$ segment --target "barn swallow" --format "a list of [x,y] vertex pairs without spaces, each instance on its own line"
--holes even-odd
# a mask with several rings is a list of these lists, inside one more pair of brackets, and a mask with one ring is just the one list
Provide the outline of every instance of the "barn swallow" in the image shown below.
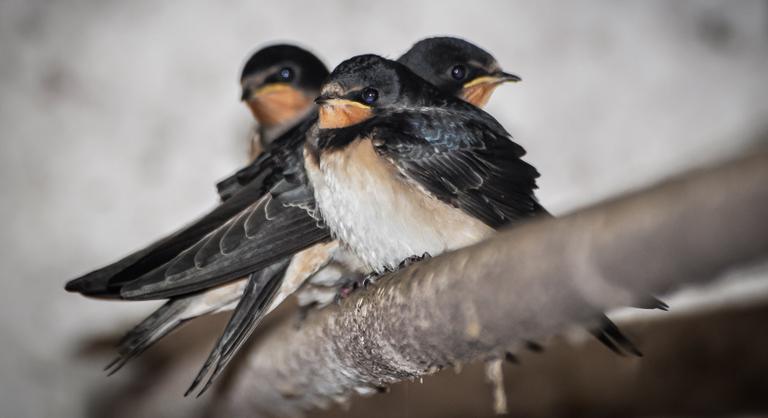
[[472,244],[487,237],[500,227],[547,213],[534,196],[538,171],[520,158],[526,153],[493,117],[471,104],[444,93],[415,74],[402,64],[373,55],[362,55],[343,62],[331,73],[317,101],[319,106],[318,135],[305,146],[305,167],[314,192],[318,210],[331,232],[365,264],[369,271],[379,273],[394,270],[407,258],[425,253],[435,255]]
[[[266,147],[278,134],[282,134],[314,108],[313,102],[328,71],[324,64],[313,54],[297,46],[281,44],[262,48],[252,55],[245,65],[241,74],[242,99],[251,110],[258,123],[259,130],[251,145],[251,154]],[[67,283],[66,289],[99,298],[120,298],[119,293],[120,286],[138,275],[160,266],[197,241],[207,233],[237,213],[240,209],[263,195],[265,191],[253,187],[250,192],[246,191],[228,206],[220,206],[190,227],[177,232],[112,264]],[[112,374],[129,360],[142,352],[155,342],[188,320],[202,315],[233,309],[239,300],[246,282],[235,282],[212,289],[204,294],[171,300],[131,330],[121,341],[118,348],[119,356],[108,368]]]
[[416,74],[428,81],[446,94],[457,96],[481,109],[486,105],[496,88],[504,83],[521,81],[521,77],[503,71],[495,58],[485,50],[465,40],[453,37],[435,37],[422,40],[413,45],[410,50],[401,56],[397,61],[403,64]]
[[[468,42],[455,38],[442,37],[425,39],[415,44],[401,59],[414,67],[414,71],[424,79],[437,85],[447,94],[456,95],[479,106],[485,105],[494,89],[504,82],[521,80],[518,76],[501,71],[498,62],[484,50]],[[322,253],[335,259],[318,263],[316,257],[302,257],[316,262],[315,266],[324,266],[319,269],[306,270],[313,273],[304,276],[307,283],[301,283],[301,290],[297,293],[301,307],[316,304],[323,305],[334,299],[337,291],[332,287],[347,277],[356,273],[359,269],[359,261],[344,251],[326,252]],[[200,393],[204,392],[216,376],[229,360],[220,354],[229,352],[227,340],[233,340],[230,336],[239,334],[225,331],[208,360],[187,392],[191,393],[211,367],[215,369]],[[259,171],[251,171],[247,168],[234,176],[230,185],[249,184],[252,174]],[[227,329],[240,327],[246,317],[236,314],[241,310],[239,306]],[[295,292],[298,288],[294,283],[280,288],[281,295]],[[219,184],[220,192],[226,190],[225,182]],[[251,327],[255,326],[255,318],[250,316]],[[333,245],[333,242],[317,246]],[[223,199],[227,199],[227,194],[222,194]],[[250,166],[259,166],[258,162]],[[249,335],[240,335],[244,339]],[[292,283],[288,279],[284,283]]]
[[[324,64],[308,51],[295,46],[282,44],[266,47],[253,54],[243,68],[241,80],[243,99],[252,110],[259,123],[265,130],[261,138],[266,141],[271,141],[271,133],[281,129],[288,129],[284,136],[289,137],[302,128],[296,126],[290,127],[290,121],[315,107],[311,102],[328,72]],[[220,205],[190,225],[116,262],[68,282],[65,290],[82,293],[87,296],[103,298],[119,298],[119,290],[122,284],[165,263],[196,242],[244,208],[261,198],[271,185],[275,177],[267,174],[268,168],[260,170],[260,184],[245,189],[231,203]],[[299,111],[298,102],[305,103],[303,97],[310,97],[308,105],[304,104],[305,109]],[[268,167],[276,166],[276,172],[284,161],[281,159]]]
[[243,68],[240,81],[242,90],[241,99],[248,106],[258,123],[258,131],[252,139],[250,155],[252,160],[273,141],[305,117],[313,109],[313,100],[317,95],[321,85],[328,74],[328,70],[321,60],[309,51],[293,45],[280,44],[262,48],[252,55]]

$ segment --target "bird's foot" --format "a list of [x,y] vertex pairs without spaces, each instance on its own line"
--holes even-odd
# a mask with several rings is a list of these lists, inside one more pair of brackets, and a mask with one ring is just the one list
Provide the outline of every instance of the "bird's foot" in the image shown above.
[[418,256],[414,255],[407,258],[400,262],[399,266],[398,264],[398,269],[401,269],[409,266],[420,261],[432,258],[430,254],[428,252],[424,252],[421,256]]
[[366,288],[373,283],[380,275],[376,273],[371,273],[364,275],[356,275],[353,277],[344,279],[343,284],[340,286],[335,298],[337,303],[351,295],[355,291],[362,288]]

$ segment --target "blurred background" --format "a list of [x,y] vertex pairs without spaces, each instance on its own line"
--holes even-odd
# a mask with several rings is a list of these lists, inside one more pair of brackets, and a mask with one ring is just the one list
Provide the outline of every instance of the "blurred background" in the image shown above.
[[[326,1],[319,3],[241,1],[200,2],[0,0],[0,214],[3,220],[0,238],[0,417],[194,416],[205,412],[208,399],[190,400],[181,397],[227,317],[195,322],[109,379],[100,371],[112,355],[110,344],[158,303],[114,303],[91,300],[63,292],[64,281],[116,259],[187,222],[216,203],[214,183],[245,162],[252,116],[238,100],[240,67],[254,49],[279,41],[297,42],[318,54],[330,67],[352,55],[371,52],[395,58],[424,36],[451,35],[465,38],[492,52],[506,70],[522,76],[524,82],[498,89],[488,108],[529,152],[527,159],[541,171],[539,199],[556,215],[737,153],[765,139],[768,126],[768,1],[651,1],[639,2],[469,1],[387,2]],[[554,341],[546,352],[522,357],[523,364],[506,370],[507,391],[513,416],[726,415],[768,413],[767,307],[768,269],[760,267],[732,274],[715,287],[668,297],[671,313],[618,313],[646,355],[644,359],[619,358],[589,341]],[[396,385],[390,394],[354,400],[350,408],[334,408],[323,416],[484,416],[491,413],[491,393],[477,367],[451,372],[410,384]]]

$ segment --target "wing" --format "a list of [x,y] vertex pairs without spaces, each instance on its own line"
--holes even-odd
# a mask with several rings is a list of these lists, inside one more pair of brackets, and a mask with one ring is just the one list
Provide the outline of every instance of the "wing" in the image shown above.
[[497,228],[533,216],[547,213],[535,198],[536,179],[539,175],[534,167],[521,159],[525,152],[490,115],[464,102],[451,104],[438,109],[401,110],[377,119],[376,123],[369,127],[378,153],[393,162],[403,175],[415,182],[439,199],[461,209],[492,227]]
[[275,167],[274,161],[271,154],[267,151],[260,154],[255,160],[228,177],[222,180],[216,184],[217,191],[219,196],[222,201],[228,200],[246,185],[252,182],[262,183],[272,173]]
[[179,298],[168,301],[149,316],[129,331],[118,343],[118,356],[104,368],[110,376],[120,370],[127,362],[141,354],[151,346],[186,322],[184,315],[192,300],[188,298]]
[[629,354],[639,357],[643,357],[640,351],[630,339],[623,334],[616,324],[611,321],[606,315],[602,314],[599,317],[599,323],[597,327],[590,329],[590,333],[604,345],[615,353],[620,355]]
[[160,240],[145,248],[135,252],[114,263],[68,282],[64,288],[69,291],[78,292],[88,296],[107,298],[120,298],[120,290],[122,286],[166,264],[190,247],[258,201],[289,172],[304,163],[301,159],[301,150],[308,127],[314,122],[314,118],[308,118],[298,126],[292,129],[275,142],[268,153],[263,154],[251,165],[243,170],[250,170],[238,178],[237,174],[224,181],[236,182],[226,187],[226,200],[209,213],[182,229]]
[[264,189],[256,184],[242,189],[233,197],[193,223],[145,248],[135,252],[114,263],[75,279],[69,281],[64,288],[68,291],[78,292],[84,295],[107,298],[120,298],[120,288],[125,284],[163,265],[197,242],[249,206],[264,196]]
[[322,224],[315,209],[314,195],[303,173],[303,166],[299,166],[260,200],[243,211],[164,265],[123,286],[121,292],[122,298],[136,300],[168,298],[206,289],[263,269],[316,243],[330,239],[330,233]]
[[196,389],[206,375],[211,374],[197,396],[202,395],[220,374],[253,332],[267,312],[270,304],[279,289],[290,258],[279,261],[256,274],[251,275],[242,297],[224,330],[203,366],[186,392],[185,397]]
[[300,159],[301,153],[296,151],[301,149],[305,139],[306,133],[316,121],[318,111],[314,111],[270,144],[268,148],[251,163],[223,180],[216,185],[220,198],[225,202],[245,187],[255,184],[267,184],[275,172],[285,167],[303,163]]

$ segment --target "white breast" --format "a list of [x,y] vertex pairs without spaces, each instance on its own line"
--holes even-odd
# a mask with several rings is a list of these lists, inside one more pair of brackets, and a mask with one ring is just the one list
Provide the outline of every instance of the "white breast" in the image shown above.
[[360,140],[342,150],[323,154],[318,165],[309,155],[305,156],[308,174],[314,187],[317,203],[325,221],[334,235],[365,263],[368,270],[380,272],[388,268],[396,268],[402,260],[411,256],[427,253],[434,256],[446,251],[462,247],[476,242],[492,233],[491,228],[460,210],[442,202],[427,193],[400,175],[394,165],[378,156],[369,140]]

